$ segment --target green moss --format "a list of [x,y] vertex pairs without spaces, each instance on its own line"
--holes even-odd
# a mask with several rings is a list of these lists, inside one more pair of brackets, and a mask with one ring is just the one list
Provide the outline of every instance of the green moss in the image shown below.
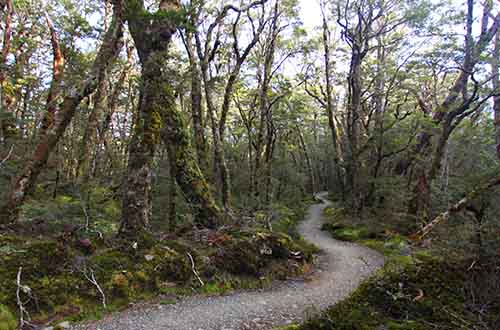
[[465,299],[462,288],[465,282],[464,272],[455,265],[444,263],[428,262],[420,265],[412,264],[406,264],[402,271],[395,271],[387,268],[369,281],[364,283],[348,298],[330,309],[320,317],[310,320],[298,328],[302,330],[320,330],[325,329],[334,330],[358,330],[383,328],[388,329],[413,329],[417,330],[432,329],[454,329],[454,312],[448,313],[443,311],[454,311],[469,321],[473,322],[472,316],[464,307]]
[[[22,283],[30,288],[35,297],[26,306],[35,322],[45,322],[49,319],[58,319],[62,316],[75,321],[102,317],[106,313],[125,308],[130,302],[151,298],[163,293],[175,298],[195,292],[210,294],[222,294],[237,288],[260,288],[268,286],[275,280],[302,273],[311,261],[316,248],[286,234],[260,230],[213,233],[222,237],[222,243],[209,246],[201,242],[184,241],[180,238],[174,241],[160,241],[148,232],[141,232],[133,237],[122,237],[110,239],[91,239],[96,248],[86,254],[78,249],[79,236],[64,235],[56,239],[42,240],[30,237],[0,236],[0,302],[12,310],[16,309],[15,302],[16,277],[19,267],[23,266]],[[106,311],[101,304],[101,293],[85,276],[89,276],[91,270],[106,295],[107,305]],[[194,275],[188,253],[194,258],[196,268],[206,285],[202,288]],[[105,199],[106,192],[97,190],[91,193],[91,202]]]
[[[383,253],[386,259],[385,266],[369,280],[361,285],[350,297],[332,307],[318,317],[313,318],[297,327],[301,330],[357,330],[380,329],[405,330],[458,329],[457,324],[462,324],[464,329],[477,322],[475,314],[467,306],[467,288],[471,286],[474,276],[468,269],[472,261],[454,260],[447,260],[436,256],[429,250],[413,247],[406,237],[392,230],[381,231],[367,222],[355,221],[348,223],[346,219],[336,217],[324,227],[336,238],[357,242]],[[385,224],[376,222],[377,227]],[[330,210],[329,217],[333,216]]]
[[112,286],[114,296],[128,297],[130,292],[129,285],[129,281],[126,275],[127,273],[120,272],[118,273],[114,273],[111,277],[111,288]]
[[159,274],[159,278],[164,281],[169,281],[184,282],[189,280],[193,276],[190,261],[188,258],[187,253],[183,253],[183,251],[178,251],[166,246],[155,247],[153,251],[153,255],[157,256],[158,263],[155,268],[155,271]]
[[18,328],[18,324],[17,320],[7,307],[1,304],[0,305],[0,330],[15,330]]
[[216,282],[206,283],[202,288],[202,292],[209,295],[220,295],[225,294],[233,290],[233,288],[231,282],[228,282],[225,281],[221,282]]

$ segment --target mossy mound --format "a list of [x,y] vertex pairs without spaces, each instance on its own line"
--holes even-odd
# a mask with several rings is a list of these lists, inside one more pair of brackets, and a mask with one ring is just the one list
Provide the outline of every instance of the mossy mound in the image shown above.
[[358,241],[364,239],[372,239],[381,238],[384,236],[384,232],[379,229],[374,229],[367,226],[359,225],[354,226],[345,224],[339,221],[333,222],[328,222],[322,225],[322,230],[327,231],[331,234],[333,238],[345,241],[349,241],[353,242]]
[[17,330],[18,326],[18,324],[17,320],[7,307],[1,304],[0,305],[0,330]]
[[286,260],[293,259],[302,262],[311,262],[313,257],[314,248],[305,244],[301,244],[300,241],[296,241],[286,234],[267,232],[244,233],[240,237],[225,241],[217,253],[216,263],[219,268],[236,275],[247,274],[258,276],[262,275],[266,268],[271,264],[273,260]]
[[0,264],[3,264],[0,268],[0,303],[13,304],[16,300],[16,279],[19,272],[21,273],[21,284],[26,287],[28,291],[26,295],[33,294],[35,299],[30,299],[34,308],[46,310],[50,310],[57,304],[66,300],[61,297],[66,294],[68,288],[73,288],[75,284],[75,279],[69,273],[73,252],[61,242],[49,240],[48,241],[33,239],[28,239],[0,236]]
[[418,248],[412,245],[409,239],[384,222],[371,221],[376,225],[363,221],[348,219],[328,211],[330,219],[323,228],[331,233],[334,238],[357,242],[383,253],[386,258],[386,265],[373,278],[363,284],[348,298],[332,307],[318,317],[313,318],[302,324],[288,329],[313,330],[364,330],[379,329],[392,330],[471,329],[474,324],[482,323],[496,330],[500,325],[500,297],[494,293],[499,291],[500,275],[500,268],[497,261],[475,260],[464,258],[444,258],[437,255],[430,249]]
[[465,293],[463,287],[467,283],[464,270],[456,265],[433,261],[428,261],[424,263],[410,264],[405,266],[404,271],[398,272],[387,271],[360,286],[350,297],[331,308],[319,318],[313,319],[301,325],[298,329],[303,330],[340,330],[397,329],[411,330],[444,329],[457,329],[457,314],[464,321],[474,325],[474,314],[465,307]]
[[[124,240],[109,241],[107,246],[99,249],[90,255],[81,251],[75,241],[62,239],[44,240],[28,238],[0,236],[0,301],[13,309],[16,298],[16,280],[18,272],[21,271],[21,283],[26,289],[22,298],[29,301],[26,307],[33,317],[35,322],[44,320],[57,314],[84,313],[87,309],[92,310],[101,303],[101,293],[92,281],[93,277],[106,295],[109,308],[114,309],[125,305],[132,300],[143,299],[157,294],[164,283],[173,281],[182,284],[188,284],[193,275],[186,247],[181,244],[149,240],[144,240],[134,248],[134,241],[126,244]],[[190,252],[196,259],[196,253]]]
[[[314,248],[299,240],[294,240],[288,235],[261,230],[244,232],[236,230],[232,233],[217,233],[215,243],[184,240],[161,240],[148,233],[129,238],[125,237],[110,239],[84,238],[85,247],[91,246],[82,250],[82,236],[64,236],[43,240],[37,238],[0,236],[0,302],[14,310],[16,298],[16,275],[22,267],[22,283],[27,289],[22,298],[29,302],[26,307],[32,316],[34,323],[42,323],[50,319],[55,321],[77,314],[76,319],[94,315],[98,317],[103,314],[101,289],[106,296],[107,310],[112,311],[127,306],[129,302],[152,298],[162,293],[176,295],[196,291],[209,294],[215,291],[223,292],[241,287],[257,287],[262,285],[262,275],[268,280],[284,278],[301,273],[304,265],[312,261]],[[194,272],[192,264],[207,286],[202,288]]]

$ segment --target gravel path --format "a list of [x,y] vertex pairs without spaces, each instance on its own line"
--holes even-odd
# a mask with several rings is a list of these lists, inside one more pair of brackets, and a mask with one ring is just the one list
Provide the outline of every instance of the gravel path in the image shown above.
[[184,330],[224,330],[267,329],[300,321],[312,313],[322,310],[346,297],[366,278],[384,263],[382,256],[375,251],[350,243],[333,240],[327,232],[321,232],[322,210],[331,203],[325,199],[325,193],[317,195],[324,203],[311,205],[306,218],[298,229],[305,239],[319,246],[324,251],[320,257],[319,269],[311,281],[295,281],[285,282],[270,290],[244,291],[225,296],[213,297],[189,297],[174,305],[156,305],[117,313],[97,322],[73,327],[73,329],[100,330],[157,330],[161,329]]

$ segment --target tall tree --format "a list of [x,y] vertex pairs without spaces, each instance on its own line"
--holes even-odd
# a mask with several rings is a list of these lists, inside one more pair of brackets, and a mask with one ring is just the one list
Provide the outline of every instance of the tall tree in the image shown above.
[[16,135],[16,128],[14,116],[12,112],[12,108],[14,100],[12,93],[12,85],[7,80],[7,72],[6,68],[8,56],[11,50],[12,36],[12,21],[14,13],[13,0],[6,0],[4,4],[5,14],[5,18],[2,50],[0,56],[0,104],[1,108],[0,115],[0,126],[1,134],[0,136],[4,142],[7,141]]
[[[479,110],[481,105],[491,98],[491,93],[482,98],[479,92],[481,84],[474,78],[475,68],[489,44],[495,36],[500,24],[500,12],[493,17],[492,10],[492,1],[486,1],[483,7],[480,34],[476,39],[473,34],[474,14],[474,0],[468,0],[465,22],[466,33],[464,43],[463,59],[457,76],[442,102],[436,108],[419,96],[419,103],[423,113],[431,118],[434,126],[420,131],[418,141],[411,159],[426,159],[429,154],[431,159],[429,169],[423,164],[416,165],[417,176],[417,182],[413,189],[414,195],[410,208],[410,212],[417,215],[422,215],[425,220],[429,215],[429,203],[431,196],[431,185],[438,175],[442,165],[442,161],[448,141],[452,133],[460,124],[463,120]],[[492,16],[494,23],[488,25]],[[411,161],[406,163],[406,168],[410,165]],[[436,126],[440,128],[437,130],[432,128]]]
[[129,150],[129,158],[122,203],[122,215],[120,231],[121,235],[134,235],[149,228],[152,211],[152,169],[154,156],[158,144],[162,138],[172,151],[170,157],[174,157],[176,180],[194,210],[198,224],[212,228],[216,227],[223,215],[211,195],[209,187],[200,170],[190,146],[190,138],[183,115],[176,107],[172,83],[164,68],[169,58],[169,49],[173,34],[183,19],[183,15],[180,11],[180,3],[175,0],[162,0],[156,12],[152,13],[145,8],[144,1],[128,0],[126,4],[126,18],[135,43],[142,69],[142,78],[140,89],[139,107],[134,127],[134,133]]
[[[258,41],[263,30],[267,23],[265,17],[264,5],[267,0],[258,0],[240,8],[230,4],[223,7],[214,20],[209,26],[203,42],[200,30],[195,34],[197,50],[200,62],[205,92],[205,98],[211,125],[215,168],[218,174],[223,205],[227,209],[231,209],[231,190],[230,175],[226,160],[224,148],[224,139],[226,132],[226,123],[232,100],[235,86],[241,70],[251,51]],[[226,17],[232,12],[236,12],[236,18],[232,21],[230,28],[232,39],[230,56],[233,64],[229,67],[227,79],[223,88],[223,99],[220,111],[217,111],[214,95],[214,86],[210,68],[221,48],[221,25]],[[240,44],[240,25],[242,18],[246,13],[252,33],[248,43],[243,48]],[[254,8],[261,8],[256,26],[248,11]]]
[[500,29],[497,29],[495,39],[494,50],[491,61],[492,77],[492,81],[493,89],[495,94],[493,99],[495,134],[496,149],[497,157],[500,158],[500,72],[499,74],[500,66]]
[[[37,178],[46,165],[49,157],[66,130],[82,100],[94,92],[97,87],[98,78],[115,60],[118,56],[122,47],[123,17],[123,3],[119,0],[114,0],[114,9],[113,22],[105,36],[87,78],[81,83],[73,88],[63,99],[59,107],[55,110],[53,122],[48,126],[46,131],[37,144],[30,159],[25,166],[12,182],[8,195],[8,202],[2,209],[0,213],[0,221],[3,223],[13,222],[17,220],[19,209],[24,202],[26,197],[32,190]],[[51,101],[47,105],[47,112],[54,105]]]

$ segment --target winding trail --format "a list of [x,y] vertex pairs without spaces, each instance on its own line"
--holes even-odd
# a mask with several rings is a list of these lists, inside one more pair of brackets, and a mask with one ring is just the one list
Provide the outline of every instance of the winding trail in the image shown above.
[[227,296],[209,297],[193,296],[173,305],[155,305],[126,311],[112,315],[101,321],[73,327],[73,329],[88,330],[156,330],[164,329],[179,330],[223,330],[268,329],[300,321],[312,313],[327,308],[346,297],[366,278],[384,264],[383,257],[377,252],[355,244],[333,240],[328,233],[321,231],[323,209],[330,204],[324,192],[316,195],[323,203],[310,206],[306,219],[299,225],[299,231],[304,238],[320,247],[323,252],[320,257],[319,268],[311,281],[287,281],[272,289],[253,291],[241,291]]

